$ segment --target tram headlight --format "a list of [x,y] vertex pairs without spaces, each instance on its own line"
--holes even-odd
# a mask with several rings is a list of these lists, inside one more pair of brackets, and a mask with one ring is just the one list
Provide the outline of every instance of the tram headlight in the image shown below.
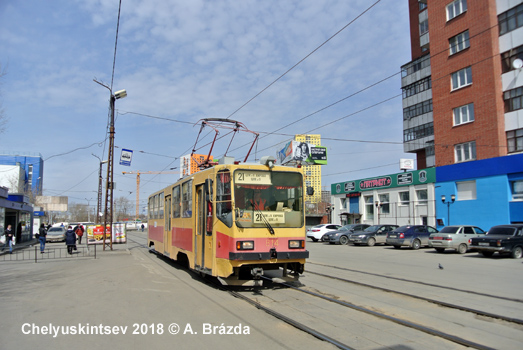
[[305,247],[305,241],[303,240],[289,240],[289,249],[304,249]]
[[254,241],[237,241],[236,246],[237,250],[254,250]]

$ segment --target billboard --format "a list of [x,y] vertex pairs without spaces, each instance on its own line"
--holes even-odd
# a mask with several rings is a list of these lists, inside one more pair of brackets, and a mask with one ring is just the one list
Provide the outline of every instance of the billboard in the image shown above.
[[[111,239],[113,243],[126,243],[126,230],[125,223],[113,223],[113,228],[112,231],[108,224],[106,232],[107,237],[106,239],[106,243],[110,243],[109,239]],[[87,237],[87,244],[103,244],[103,232],[104,234],[103,224],[101,225],[87,225],[86,229]]]
[[277,158],[280,164],[285,165],[295,164],[326,165],[327,163],[327,148],[308,143],[295,141],[289,141],[277,154]]

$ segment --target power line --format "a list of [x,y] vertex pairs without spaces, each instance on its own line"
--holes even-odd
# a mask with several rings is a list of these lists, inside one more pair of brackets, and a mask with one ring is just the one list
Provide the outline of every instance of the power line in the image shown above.
[[355,18],[339,30],[320,45],[299,61],[285,72],[263,89],[254,96],[233,112],[226,118],[227,120],[248,104],[260,95],[283,77],[317,51],[328,42],[361,17],[372,8],[382,0],[378,0]]

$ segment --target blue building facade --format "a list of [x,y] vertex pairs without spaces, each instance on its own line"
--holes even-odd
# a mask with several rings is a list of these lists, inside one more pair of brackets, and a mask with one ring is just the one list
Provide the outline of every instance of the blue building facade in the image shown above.
[[[447,225],[453,225],[466,224],[478,226],[485,230],[495,225],[514,223],[523,223],[523,154],[516,154],[507,156],[454,164],[436,168],[436,185],[435,190],[437,225],[438,230]],[[441,200],[444,195],[445,203]]]
[[42,155],[38,153],[30,154],[32,153],[6,152],[0,152],[0,165],[19,165],[23,170],[25,175],[25,179],[20,179],[24,181],[24,191],[31,192],[35,195],[42,195],[42,187],[44,166]]

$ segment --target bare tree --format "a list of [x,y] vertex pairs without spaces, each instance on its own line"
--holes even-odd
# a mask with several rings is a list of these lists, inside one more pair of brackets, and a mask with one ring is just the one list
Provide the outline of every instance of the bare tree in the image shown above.
[[129,217],[129,212],[131,211],[133,207],[133,203],[128,199],[124,197],[118,197],[117,199],[116,197],[114,204],[115,204],[114,213],[114,221],[121,221]]
[[75,222],[87,222],[88,220],[88,205],[76,203],[74,204],[69,205],[68,210],[71,220]]
[[6,74],[6,70],[4,66],[4,69],[0,63],[0,134],[5,132],[7,125],[8,120],[3,108],[2,98],[1,85],[2,79]]

